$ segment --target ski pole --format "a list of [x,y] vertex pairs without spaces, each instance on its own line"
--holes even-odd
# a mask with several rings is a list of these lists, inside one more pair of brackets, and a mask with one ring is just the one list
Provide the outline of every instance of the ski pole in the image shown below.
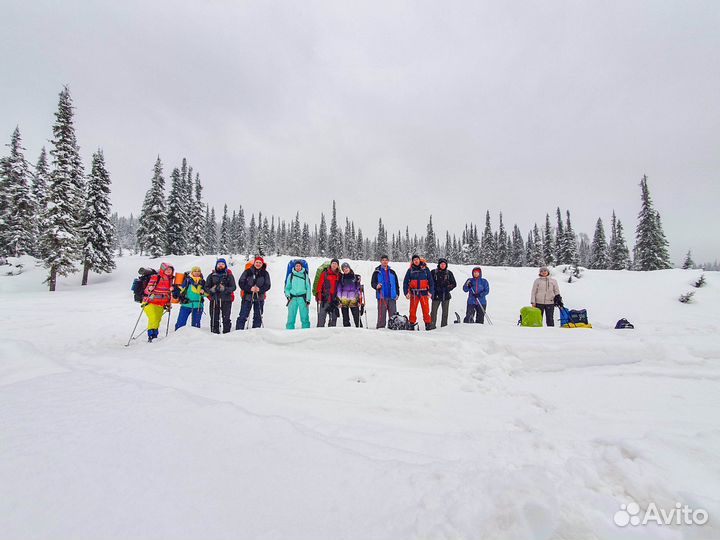
[[124,346],[128,347],[133,339],[135,339],[134,337],[136,329],[143,314],[144,310],[144,304],[141,304],[141,306],[140,313],[133,329],[130,335],[130,337],[126,345]]
[[478,303],[484,315],[485,316],[483,317],[487,319],[489,324],[492,325],[493,325],[492,321],[487,314],[487,313],[482,303]]
[[172,305],[168,304],[167,315],[167,319],[166,334],[166,338],[169,334],[169,330],[171,315],[171,306]]

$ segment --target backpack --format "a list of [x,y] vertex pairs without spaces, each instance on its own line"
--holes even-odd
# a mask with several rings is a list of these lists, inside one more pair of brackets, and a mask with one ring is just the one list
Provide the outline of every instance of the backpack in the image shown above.
[[172,293],[171,295],[172,299],[171,301],[173,304],[182,303],[186,303],[181,301],[181,296],[180,289],[185,281],[189,273],[187,272],[183,272],[181,273],[176,273],[175,276]]
[[296,264],[301,263],[304,268],[306,275],[310,276],[309,275],[309,267],[307,262],[303,259],[294,259],[289,262],[287,268],[285,282],[287,284],[288,279],[292,273]]
[[593,328],[589,323],[587,315],[587,310],[584,309],[580,310],[570,310],[566,308],[560,308],[561,327],[568,328]]
[[634,325],[624,318],[621,318],[616,324],[615,329],[634,329]]
[[542,327],[542,313],[540,309],[530,306],[526,306],[521,309],[520,314],[520,318],[517,324],[526,327]]
[[312,290],[313,297],[317,297],[318,290],[317,289],[320,278],[323,272],[329,268],[332,262],[327,262],[320,265],[316,272],[313,283]]
[[407,316],[396,313],[388,319],[388,329],[393,330],[415,330],[415,326],[410,323]]
[[131,289],[133,291],[134,301],[141,304],[145,295],[145,290],[152,276],[157,274],[156,270],[149,268],[142,268],[139,277],[134,279]]

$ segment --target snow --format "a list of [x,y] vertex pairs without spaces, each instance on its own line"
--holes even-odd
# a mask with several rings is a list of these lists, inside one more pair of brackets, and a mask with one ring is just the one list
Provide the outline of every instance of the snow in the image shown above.
[[[42,283],[47,272],[25,256],[23,274],[0,277],[2,339],[0,357],[0,538],[188,538],[302,538],[327,539],[456,538],[707,538],[720,537],[720,462],[719,321],[714,310],[720,300],[720,275],[710,272],[705,288],[691,288],[700,271],[588,271],[570,285],[556,273],[567,306],[587,309],[593,330],[516,327],[519,309],[528,303],[534,268],[484,268],[491,285],[488,313],[495,325],[454,325],[432,332],[396,332],[349,328],[284,331],[286,312],[281,288],[288,257],[267,258],[274,284],[266,306],[265,329],[216,336],[209,333],[207,315],[200,330],[188,327],[148,345],[141,338],[124,347],[139,312],[129,288],[139,266],[158,267],[161,260],[127,256],[117,260],[118,269],[110,275],[91,276],[89,287],[79,287],[79,275],[59,279],[57,292],[49,294]],[[705,526],[617,527],[611,517],[630,501],[672,508],[677,501],[710,512]],[[179,271],[199,263],[208,275],[213,257],[168,257]],[[350,263],[367,285],[375,262]],[[637,330],[615,331],[614,323],[625,316]],[[465,297],[458,291],[450,308],[463,314]],[[679,294],[695,289],[694,303],[679,304]],[[471,267],[451,266],[461,284]],[[369,293],[369,322],[375,320],[375,301]],[[407,264],[393,263],[401,280]],[[233,273],[240,275],[244,261],[236,260]],[[312,273],[321,260],[309,259]]]

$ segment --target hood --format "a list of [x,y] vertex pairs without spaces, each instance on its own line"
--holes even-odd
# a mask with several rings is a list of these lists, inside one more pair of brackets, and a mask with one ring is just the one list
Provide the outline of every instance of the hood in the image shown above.
[[474,278],[474,273],[476,270],[479,271],[480,274],[479,277],[482,278],[482,268],[478,266],[477,266],[473,268],[471,273],[473,278]]
[[214,267],[215,272],[219,272],[218,268],[218,264],[222,262],[225,266],[225,272],[228,268],[226,260],[227,259],[221,258],[220,258],[216,260],[215,269]]
[[541,278],[542,276],[539,275],[543,272],[548,272],[548,276],[546,277],[550,277],[550,272],[548,267],[547,266],[543,266],[539,268],[538,274]]
[[165,270],[169,268],[173,270],[173,274],[174,272],[174,268],[172,265],[163,262],[160,266],[160,273],[163,274],[164,274]]
[[440,271],[440,265],[443,263],[447,264],[446,265],[446,271],[448,267],[448,260],[445,258],[441,258],[438,260],[437,267]]

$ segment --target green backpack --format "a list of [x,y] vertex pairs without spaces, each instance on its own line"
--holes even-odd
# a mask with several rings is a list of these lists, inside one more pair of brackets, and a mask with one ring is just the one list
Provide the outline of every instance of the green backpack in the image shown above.
[[327,262],[320,265],[316,272],[313,283],[312,290],[313,297],[317,297],[317,293],[318,293],[317,289],[320,278],[323,272],[329,268],[332,262]]
[[530,306],[521,308],[519,325],[526,327],[542,327],[542,313],[540,309]]

